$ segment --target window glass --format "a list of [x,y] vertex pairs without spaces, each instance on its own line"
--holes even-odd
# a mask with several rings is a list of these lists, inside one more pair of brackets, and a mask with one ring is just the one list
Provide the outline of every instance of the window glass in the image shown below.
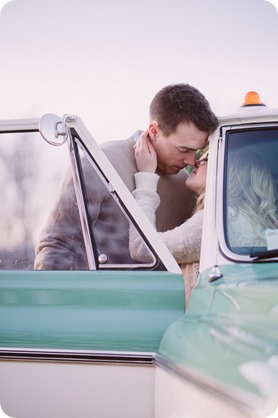
[[88,155],[79,143],[79,153],[81,161],[82,171],[82,177],[84,180],[84,188],[83,192],[86,204],[93,243],[99,259],[99,268],[131,268],[147,266],[152,267],[156,265],[156,259],[152,252],[148,247],[143,238],[139,241],[143,248],[142,252],[143,254],[141,259],[133,260],[131,257],[129,247],[129,231],[130,227],[135,228],[132,219],[122,203],[119,197],[112,187],[109,181],[103,174],[101,169],[95,160]]
[[[0,213],[0,269],[13,270],[88,270],[88,263],[80,218],[80,212],[74,184],[67,145],[59,147],[50,145],[44,141],[39,132],[0,133],[0,194],[1,198]],[[80,168],[80,176],[90,234],[90,242],[94,250],[97,261],[96,268],[155,268],[157,259],[145,245],[145,259],[135,261],[130,257],[129,246],[129,229],[131,220],[119,198],[103,175],[100,168],[83,150],[81,146],[76,146],[76,153]]]
[[227,158],[225,168],[224,193],[224,227],[227,247],[236,254],[248,255],[257,251],[264,251],[278,248],[278,228],[277,205],[278,177],[278,166],[277,162],[278,152],[278,129],[252,129],[241,131],[228,131],[226,144],[227,150]]
[[66,147],[57,148],[46,143],[38,132],[23,132],[19,133],[0,133],[0,194],[1,198],[0,213],[0,269],[33,269],[34,263],[35,245],[38,240],[39,233],[45,221],[56,193],[63,173],[68,162],[67,158],[68,154]]

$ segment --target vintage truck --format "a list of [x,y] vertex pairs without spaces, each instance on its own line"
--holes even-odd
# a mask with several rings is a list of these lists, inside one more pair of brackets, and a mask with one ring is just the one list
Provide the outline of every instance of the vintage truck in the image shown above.
[[[1,195],[0,279],[0,405],[5,414],[15,418],[76,417],[167,418],[220,418],[267,417],[276,410],[278,399],[278,227],[267,228],[251,242],[247,225],[257,227],[267,205],[272,207],[274,220],[278,201],[269,191],[269,183],[254,179],[254,174],[248,165],[241,176],[232,165],[243,155],[248,162],[254,152],[267,168],[276,194],[278,189],[278,111],[264,106],[255,92],[249,92],[243,105],[235,114],[220,118],[219,127],[209,139],[209,156],[199,277],[189,307],[185,310],[185,288],[180,268],[97,143],[77,116],[46,114],[41,119],[0,121]],[[68,163],[71,167],[88,265],[87,270],[34,270],[34,249],[38,234]],[[85,158],[111,196],[115,206],[137,229],[152,255],[152,263],[110,262],[109,254],[99,250],[89,216],[82,162]],[[243,195],[234,199],[233,193],[243,184],[251,184],[254,188],[257,180],[262,199],[255,207],[245,204],[241,222],[232,232],[233,218],[244,199]],[[237,175],[238,184],[232,188]],[[240,239],[233,242],[234,234]]]

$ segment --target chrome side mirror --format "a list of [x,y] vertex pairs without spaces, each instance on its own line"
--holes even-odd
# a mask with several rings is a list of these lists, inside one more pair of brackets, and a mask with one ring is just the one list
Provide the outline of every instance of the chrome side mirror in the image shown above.
[[59,146],[64,144],[67,140],[69,135],[68,130],[65,123],[67,115],[64,115],[62,118],[54,114],[46,114],[41,117],[39,124],[39,130],[43,138],[50,144],[55,146]]

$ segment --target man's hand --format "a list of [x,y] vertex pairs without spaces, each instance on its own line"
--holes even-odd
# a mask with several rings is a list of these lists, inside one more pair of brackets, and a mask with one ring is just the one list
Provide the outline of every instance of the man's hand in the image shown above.
[[157,166],[157,156],[152,144],[151,143],[148,135],[148,131],[141,134],[136,143],[134,147],[135,151],[135,156],[138,172],[150,172],[155,173]]

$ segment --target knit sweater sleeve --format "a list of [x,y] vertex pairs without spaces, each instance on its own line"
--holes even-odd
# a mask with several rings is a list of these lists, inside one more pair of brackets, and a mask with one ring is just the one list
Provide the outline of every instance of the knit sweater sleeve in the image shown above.
[[[157,185],[159,178],[158,174],[153,173],[143,172],[139,172],[135,174],[135,182],[136,188],[132,193],[137,202],[140,206],[150,221],[155,227],[156,217],[156,211],[160,203],[160,198],[157,192]],[[151,255],[144,242],[138,233],[135,227],[131,223],[129,233],[129,248],[131,256],[134,260],[144,262],[150,262],[152,259]]]
[[203,210],[199,210],[190,218],[181,225],[171,230],[164,232],[159,233],[161,237],[172,254],[178,263],[191,263],[199,261],[200,257],[201,241],[202,232],[203,216]]
[[[201,239],[203,218],[203,210],[198,211],[190,218],[182,224],[171,230],[164,232],[159,232],[160,236],[178,263],[192,263],[200,260]],[[160,203],[160,199],[157,190],[157,184],[159,179],[158,175],[151,173],[141,173],[135,173],[136,188],[132,193],[138,203],[154,226],[156,220],[155,213]],[[143,262],[150,262],[151,257],[146,246],[133,225],[130,225],[129,246],[131,257],[135,260]]]

